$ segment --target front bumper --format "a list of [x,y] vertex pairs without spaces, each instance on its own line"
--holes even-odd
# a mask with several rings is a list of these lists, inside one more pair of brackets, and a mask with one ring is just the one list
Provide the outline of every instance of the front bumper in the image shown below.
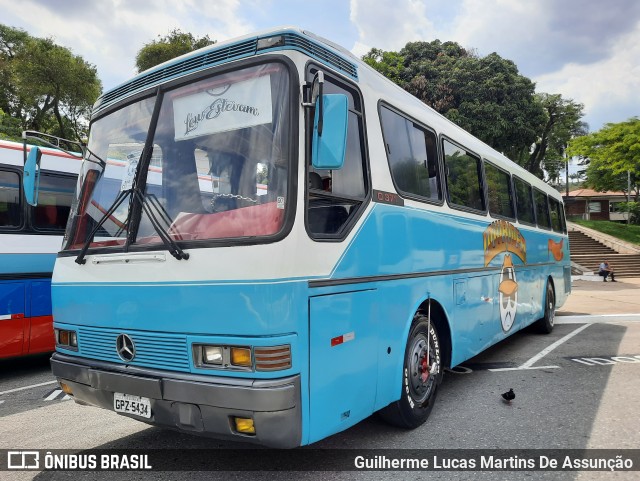
[[[113,363],[91,360],[55,353],[51,359],[52,372],[57,379],[71,387],[75,402],[114,410],[114,392],[150,398],[151,418],[145,418],[134,415],[124,415],[150,424],[213,437],[220,439],[255,443],[278,448],[287,448],[299,446],[301,442],[301,432],[300,379],[299,375],[273,380],[244,379],[176,373],[167,371],[129,367]],[[233,416],[252,418],[256,429],[256,435],[248,435],[235,432],[232,420]]]

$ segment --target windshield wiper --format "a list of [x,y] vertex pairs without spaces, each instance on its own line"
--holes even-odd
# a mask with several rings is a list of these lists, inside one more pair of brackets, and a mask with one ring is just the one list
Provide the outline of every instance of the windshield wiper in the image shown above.
[[189,254],[185,252],[175,241],[171,236],[167,229],[162,226],[153,211],[154,209],[160,217],[168,226],[172,223],[171,218],[154,195],[145,196],[137,189],[130,189],[125,191],[121,191],[110,208],[103,214],[98,223],[91,232],[86,241],[75,262],[81,265],[86,263],[86,254],[95,235],[106,221],[117,209],[130,194],[134,199],[141,204],[143,210],[147,215],[160,239],[165,245],[172,256],[179,260],[185,260],[189,259]]
[[169,226],[172,222],[170,217],[166,211],[154,195],[150,194],[146,196],[141,193],[138,189],[134,189],[133,194],[135,199],[140,202],[143,210],[147,215],[156,232],[167,248],[170,254],[178,260],[189,260],[189,254],[184,252],[183,250],[171,236],[167,229],[162,226],[152,211],[154,208],[163,221]]
[[93,240],[95,235],[109,217],[111,217],[113,214],[126,198],[131,194],[132,190],[125,191],[121,191],[118,195],[109,209],[105,212],[87,238],[78,256],[75,260],[75,262],[83,266],[86,262],[85,257],[88,249]]

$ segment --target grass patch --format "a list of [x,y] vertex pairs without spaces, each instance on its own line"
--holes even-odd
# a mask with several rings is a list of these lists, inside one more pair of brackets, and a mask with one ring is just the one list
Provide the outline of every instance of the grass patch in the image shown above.
[[640,245],[640,225],[628,225],[620,223],[608,221],[586,220],[579,219],[571,221],[582,226],[596,230],[633,244]]

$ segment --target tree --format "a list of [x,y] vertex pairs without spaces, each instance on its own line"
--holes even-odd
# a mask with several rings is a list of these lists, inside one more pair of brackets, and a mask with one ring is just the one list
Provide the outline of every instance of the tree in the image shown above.
[[85,136],[92,105],[100,94],[102,87],[95,67],[72,53],[69,49],[55,44],[51,39],[33,38],[23,31],[2,25],[0,29],[0,91],[4,92],[0,99],[0,108],[11,117],[18,120],[22,129],[37,130],[67,138],[81,138]]
[[587,134],[587,124],[581,121],[584,106],[569,99],[564,99],[558,94],[552,95],[545,93],[541,93],[536,96],[543,107],[546,119],[536,141],[533,149],[525,166],[527,170],[540,176],[543,169],[547,171],[551,179],[559,177],[559,172],[565,167],[565,152],[570,139]]
[[208,35],[200,38],[196,38],[190,33],[184,33],[179,29],[176,28],[163,37],[158,36],[158,40],[154,40],[144,45],[138,52],[136,56],[136,67],[139,73],[167,61],[184,54],[216,43],[216,41],[210,39]]
[[0,108],[0,139],[16,140],[20,138],[22,130],[18,119],[14,118],[7,114]]
[[25,31],[17,29],[0,24],[0,109],[10,116],[12,110],[12,106],[16,101],[17,94],[13,80],[13,67],[14,61],[17,51],[21,49],[30,37]]
[[534,143],[545,120],[544,108],[534,95],[535,85],[531,80],[519,74],[516,64],[493,53],[483,58],[453,42],[443,42],[436,40],[431,42],[410,42],[397,53],[373,49],[363,57],[364,61],[388,77],[409,92],[466,130],[519,163],[524,163],[528,158],[530,147]]
[[638,202],[640,195],[640,119],[635,117],[624,122],[607,124],[600,130],[591,134],[573,139],[569,143],[567,150],[568,155],[582,157],[587,163],[585,185],[599,191],[616,190],[627,191],[628,175],[631,181],[631,190],[634,194],[634,201]]

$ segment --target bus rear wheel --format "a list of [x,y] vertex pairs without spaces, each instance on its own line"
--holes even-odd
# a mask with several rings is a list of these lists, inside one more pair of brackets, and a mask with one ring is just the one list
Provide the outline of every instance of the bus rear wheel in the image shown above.
[[405,352],[400,399],[383,409],[380,413],[382,418],[391,424],[408,429],[413,429],[423,424],[427,419],[435,402],[438,384],[441,382],[443,370],[442,366],[440,342],[436,327],[424,314],[418,314],[414,319],[408,338]]
[[545,307],[544,316],[536,322],[535,326],[538,332],[545,334],[551,333],[554,327],[555,315],[555,295],[553,287],[551,283],[547,281],[547,285],[545,299]]

